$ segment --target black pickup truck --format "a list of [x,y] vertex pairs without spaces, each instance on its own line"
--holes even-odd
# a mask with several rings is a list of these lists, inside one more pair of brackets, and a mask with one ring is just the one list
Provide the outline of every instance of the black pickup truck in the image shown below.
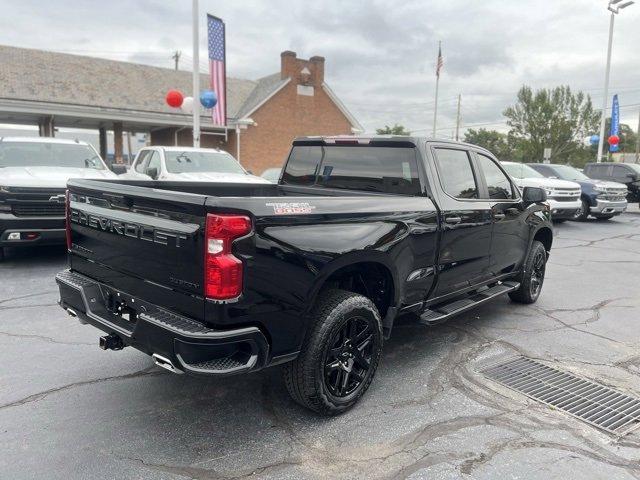
[[395,319],[401,314],[431,326],[507,292],[514,302],[535,303],[540,293],[553,236],[544,190],[528,187],[521,193],[490,152],[472,145],[408,137],[308,137],[295,140],[278,185],[260,185],[111,180],[70,180],[67,195],[67,238],[69,269],[57,274],[61,305],[69,314],[104,331],[100,347],[117,350],[130,345],[152,356],[157,364],[173,372],[215,376],[254,371],[270,365],[286,363],[283,370],[288,390],[297,402],[322,414],[337,414],[354,405],[370,385],[379,363],[383,341],[390,336]]

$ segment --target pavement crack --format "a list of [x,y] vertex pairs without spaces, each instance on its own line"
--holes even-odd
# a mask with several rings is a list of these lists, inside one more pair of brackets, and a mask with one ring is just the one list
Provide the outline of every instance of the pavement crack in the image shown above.
[[120,380],[124,380],[146,376],[150,376],[169,375],[167,373],[160,371],[154,367],[150,367],[139,371],[127,374],[99,378],[95,379],[76,382],[47,390],[34,394],[28,396],[22,399],[11,402],[6,404],[0,405],[0,410],[8,408],[15,407],[43,400],[50,395],[78,387],[106,382]]
[[5,303],[17,300],[39,296],[45,295],[48,294],[57,293],[57,290],[50,290],[48,291],[28,294],[14,297],[10,297],[6,299],[0,300],[0,305],[4,304]]
[[14,338],[33,339],[41,340],[46,342],[55,344],[68,345],[95,346],[95,343],[65,341],[57,340],[51,337],[41,335],[33,334],[20,334],[0,331],[0,335],[6,336]]

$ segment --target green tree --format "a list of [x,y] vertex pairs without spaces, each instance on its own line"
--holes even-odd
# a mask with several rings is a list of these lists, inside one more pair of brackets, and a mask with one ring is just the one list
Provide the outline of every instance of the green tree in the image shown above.
[[387,125],[383,128],[376,129],[376,133],[379,135],[395,135],[410,136],[410,131],[406,130],[404,126],[398,124],[394,124],[393,128]]
[[534,93],[530,87],[524,85],[518,93],[516,103],[503,112],[511,129],[509,135],[518,141],[523,161],[532,162],[542,162],[545,148],[551,148],[551,160],[558,163],[566,163],[576,156],[582,157],[585,150],[584,139],[598,131],[601,113],[594,111],[590,96],[586,95],[581,92],[573,93],[569,86],[562,86],[551,89],[541,89]]
[[473,129],[469,129],[465,132],[464,141],[484,148],[490,151],[500,160],[513,160],[516,153],[516,144],[515,139],[510,137],[506,134],[497,131],[481,128],[477,130]]

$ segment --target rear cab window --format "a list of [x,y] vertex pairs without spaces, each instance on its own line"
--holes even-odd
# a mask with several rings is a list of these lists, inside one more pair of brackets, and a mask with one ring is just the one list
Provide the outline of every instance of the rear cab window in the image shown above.
[[420,195],[422,190],[419,178],[417,154],[415,147],[402,146],[338,145],[326,144],[328,145],[294,145],[286,165],[281,183],[286,185],[331,188],[401,195]]

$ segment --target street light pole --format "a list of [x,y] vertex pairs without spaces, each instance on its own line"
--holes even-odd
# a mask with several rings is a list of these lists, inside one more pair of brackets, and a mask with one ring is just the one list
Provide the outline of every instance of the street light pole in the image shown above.
[[621,10],[629,6],[635,2],[633,1],[627,1],[622,4],[618,5],[622,0],[610,0],[608,7],[608,9],[611,13],[610,19],[606,66],[603,103],[599,136],[597,161],[598,163],[602,161],[604,146],[605,124],[607,112],[608,100],[608,91],[609,87],[612,45],[615,16]]

